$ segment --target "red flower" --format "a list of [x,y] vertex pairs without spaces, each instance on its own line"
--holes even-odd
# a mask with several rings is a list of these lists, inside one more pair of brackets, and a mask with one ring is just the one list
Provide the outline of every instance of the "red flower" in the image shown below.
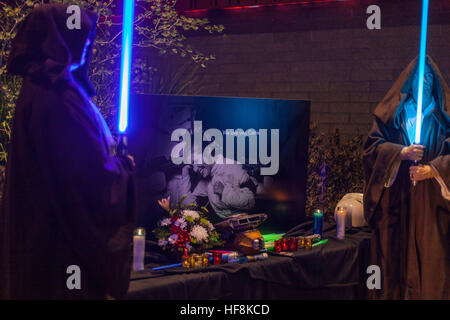
[[178,237],[177,241],[174,244],[174,246],[181,247],[179,248],[185,247],[187,243],[190,243],[190,238],[189,234],[186,230],[182,230],[182,231],[177,232]]
[[172,225],[170,228],[170,233],[173,234],[178,234],[181,230],[179,226]]

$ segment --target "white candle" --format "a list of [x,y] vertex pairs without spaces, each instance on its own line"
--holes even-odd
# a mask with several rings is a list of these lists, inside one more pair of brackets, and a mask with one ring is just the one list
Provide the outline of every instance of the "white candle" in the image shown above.
[[345,238],[346,218],[346,208],[339,207],[341,208],[338,208],[336,216],[337,232],[337,238],[339,239],[343,239]]
[[135,271],[144,270],[145,245],[145,229],[143,228],[137,228],[134,233],[133,240],[133,270]]

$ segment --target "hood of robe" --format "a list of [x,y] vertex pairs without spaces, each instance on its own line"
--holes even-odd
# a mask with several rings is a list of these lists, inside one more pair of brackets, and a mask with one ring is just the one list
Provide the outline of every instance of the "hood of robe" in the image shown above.
[[[401,112],[405,101],[407,101],[412,95],[413,82],[414,76],[418,67],[418,58],[416,57],[402,72],[392,87],[374,110],[374,115],[387,125],[395,125],[397,118]],[[450,126],[450,90],[442,74],[431,57],[427,55],[426,59],[426,63],[432,70],[434,78],[434,85],[432,94],[436,102],[436,113],[440,120],[448,126]]]
[[[96,93],[88,79],[88,69],[92,54],[92,50],[95,37],[97,16],[93,12],[80,8],[80,21],[81,27],[77,29],[68,29],[67,20],[73,13],[67,13],[68,4],[43,4],[34,8],[30,14],[20,23],[16,37],[12,40],[12,46],[7,66],[9,73],[24,76],[30,76],[49,81],[53,84],[62,79],[73,77],[78,84],[83,87],[90,97]],[[72,64],[80,64],[88,38],[90,43],[85,52],[85,62],[72,72],[68,71]]]

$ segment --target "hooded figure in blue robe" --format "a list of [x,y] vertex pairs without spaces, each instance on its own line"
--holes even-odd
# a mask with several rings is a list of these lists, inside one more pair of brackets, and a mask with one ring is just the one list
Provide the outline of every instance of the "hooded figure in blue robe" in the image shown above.
[[[369,291],[371,298],[386,299],[450,299],[450,293],[450,133],[450,92],[444,78],[431,57],[427,56],[424,83],[422,123],[420,145],[414,145],[417,116],[418,60],[414,59],[402,73],[384,98],[375,109],[373,126],[364,145],[363,160],[365,180],[364,193],[364,210],[365,216],[372,230],[371,253],[371,264],[379,265],[381,273],[381,289]],[[416,181],[415,187],[411,181]]]

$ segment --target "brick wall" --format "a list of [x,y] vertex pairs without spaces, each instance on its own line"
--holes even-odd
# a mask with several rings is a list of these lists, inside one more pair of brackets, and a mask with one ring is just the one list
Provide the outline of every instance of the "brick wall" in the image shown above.
[[[192,46],[202,52],[215,54],[217,59],[209,64],[204,73],[205,86],[199,94],[210,96],[229,96],[311,100],[311,121],[318,121],[321,130],[329,133],[338,127],[345,138],[355,135],[358,129],[366,135],[372,120],[371,113],[403,69],[418,53],[420,29],[420,1],[354,1],[317,7],[294,6],[247,9],[236,12],[229,10],[197,14],[196,17],[208,17],[213,23],[225,25],[227,36],[191,36],[189,41]],[[428,33],[428,52],[435,60],[449,83],[450,67],[450,0],[435,0],[430,6],[430,23]],[[378,4],[381,9],[381,30],[367,30],[366,25],[366,7],[371,4]]]

